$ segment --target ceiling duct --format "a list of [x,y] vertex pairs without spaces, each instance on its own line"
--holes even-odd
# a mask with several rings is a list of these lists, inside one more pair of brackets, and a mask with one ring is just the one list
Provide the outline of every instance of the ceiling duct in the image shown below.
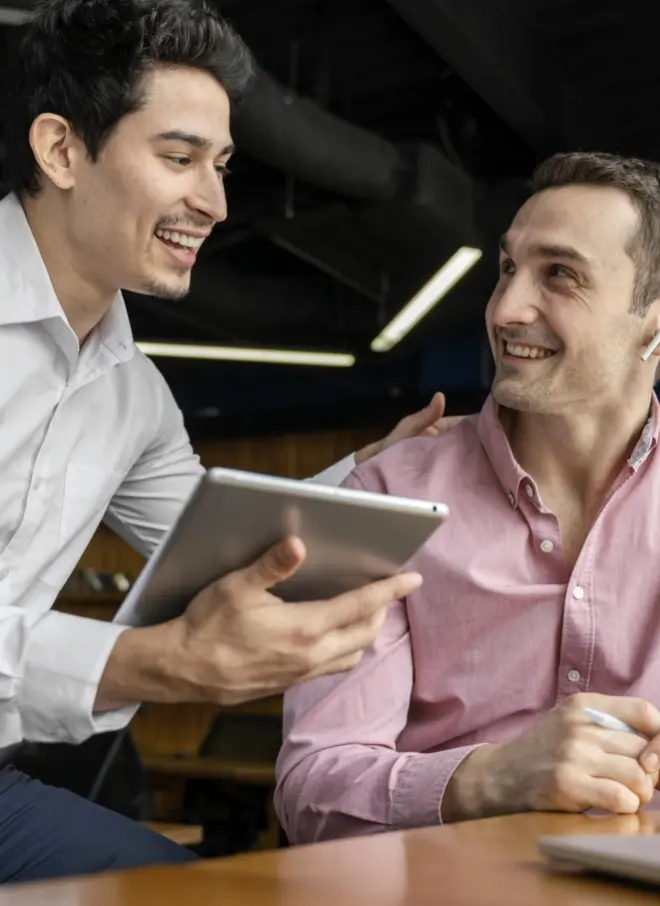
[[262,72],[255,86],[236,111],[232,127],[237,144],[255,158],[298,179],[356,201],[397,205],[403,217],[407,208],[408,218],[418,214],[427,226],[433,224],[452,234],[457,245],[474,242],[473,209],[473,184],[470,176],[448,161],[440,151],[430,145],[414,144],[399,146],[377,135],[343,120],[325,110],[311,100],[303,98],[282,86],[268,74]]

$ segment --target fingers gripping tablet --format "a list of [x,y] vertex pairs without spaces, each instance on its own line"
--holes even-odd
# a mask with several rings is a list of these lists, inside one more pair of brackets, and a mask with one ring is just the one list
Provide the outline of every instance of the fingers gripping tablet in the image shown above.
[[132,626],[157,624],[180,615],[198,591],[225,575],[252,564],[270,546],[288,534],[301,537],[307,553],[301,567],[272,591],[289,602],[326,599],[397,573],[448,517],[448,508],[442,504],[319,485],[215,467],[204,475],[181,515],[132,588],[114,620]]

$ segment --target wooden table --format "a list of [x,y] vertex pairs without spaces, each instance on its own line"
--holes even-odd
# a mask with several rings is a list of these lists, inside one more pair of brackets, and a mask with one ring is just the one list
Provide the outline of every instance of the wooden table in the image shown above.
[[536,839],[543,834],[582,833],[632,834],[660,832],[660,812],[649,811],[638,816],[605,817],[529,814],[351,840],[268,853],[243,856],[181,868],[158,868],[33,885],[15,885],[0,889],[0,906],[184,906],[205,906],[216,903],[225,906],[487,906],[626,906],[658,902],[658,894],[633,885],[562,874],[552,870],[538,855]]

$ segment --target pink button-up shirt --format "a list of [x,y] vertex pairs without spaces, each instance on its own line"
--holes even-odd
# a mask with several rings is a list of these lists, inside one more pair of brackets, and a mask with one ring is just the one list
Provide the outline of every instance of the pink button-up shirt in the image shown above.
[[481,412],[439,438],[421,438],[401,443],[359,467],[348,480],[349,487],[446,502],[452,511],[448,522],[435,533],[410,564],[424,575],[424,585],[406,600],[393,603],[378,641],[351,673],[318,679],[288,692],[285,698],[284,743],[278,762],[277,812],[291,840],[296,843],[439,823],[443,793],[455,768],[477,745],[511,740],[558,702],[578,691],[641,696],[660,707],[660,459],[656,450],[660,408],[654,396],[652,414],[635,449],[589,533],[567,584],[557,516],[543,506],[536,484],[515,461],[491,397]]

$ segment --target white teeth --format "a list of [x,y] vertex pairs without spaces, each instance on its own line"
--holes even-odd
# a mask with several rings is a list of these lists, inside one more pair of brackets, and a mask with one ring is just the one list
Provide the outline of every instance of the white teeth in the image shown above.
[[507,353],[516,357],[538,359],[549,357],[555,353],[551,350],[533,346],[519,345],[508,342],[504,345]]
[[174,231],[156,229],[156,236],[163,239],[190,249],[198,250],[204,242],[204,237],[196,237]]

